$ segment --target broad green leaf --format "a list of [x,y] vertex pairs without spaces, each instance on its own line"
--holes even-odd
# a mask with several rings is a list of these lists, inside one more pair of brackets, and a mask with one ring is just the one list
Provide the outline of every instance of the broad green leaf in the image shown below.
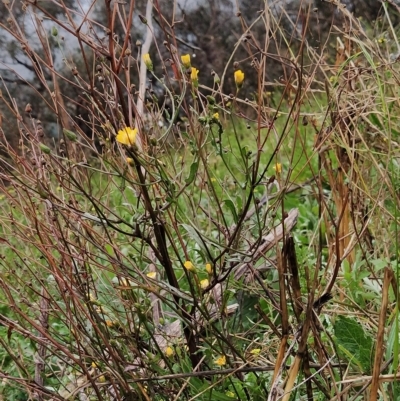
[[362,369],[364,373],[370,373],[373,348],[373,343],[372,338],[368,335],[360,324],[355,320],[347,317],[339,316],[334,326],[334,331],[338,346],[342,353],[353,363],[357,365]]

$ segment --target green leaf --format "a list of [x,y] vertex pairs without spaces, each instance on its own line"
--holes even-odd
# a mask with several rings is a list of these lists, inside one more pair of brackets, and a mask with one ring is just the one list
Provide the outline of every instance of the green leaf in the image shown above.
[[194,180],[198,169],[199,164],[198,161],[196,161],[191,164],[189,176],[185,181],[187,185],[191,184]]
[[223,201],[226,206],[228,207],[232,214],[235,223],[236,225],[238,221],[238,217],[234,203],[231,200],[227,199]]
[[371,122],[372,120],[372,123],[380,129],[384,128],[383,127],[380,121],[378,116],[376,114],[372,113],[369,115]]
[[334,331],[338,346],[342,354],[348,358],[353,363],[360,367],[363,372],[369,374],[371,369],[371,364],[373,348],[373,343],[372,338],[368,335],[360,324],[355,320],[347,317],[339,316],[334,325]]
[[223,393],[221,393],[217,391],[212,391],[212,400],[221,401],[232,401],[236,399],[236,398],[237,397],[233,398]]
[[195,242],[199,245],[200,249],[204,252],[204,256],[208,255],[208,250],[205,244],[205,242],[203,238],[199,232],[193,227],[189,225],[185,224],[182,224],[182,226],[187,232],[191,238]]

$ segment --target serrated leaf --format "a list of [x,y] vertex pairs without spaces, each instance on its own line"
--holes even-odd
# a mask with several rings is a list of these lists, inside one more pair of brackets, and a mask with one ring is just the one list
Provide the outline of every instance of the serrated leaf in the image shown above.
[[339,316],[336,321],[334,327],[334,331],[337,343],[343,354],[353,363],[357,365],[362,369],[364,373],[370,373],[371,367],[371,361],[373,349],[373,343],[372,338],[368,335],[366,333],[362,326],[355,320],[347,317]]

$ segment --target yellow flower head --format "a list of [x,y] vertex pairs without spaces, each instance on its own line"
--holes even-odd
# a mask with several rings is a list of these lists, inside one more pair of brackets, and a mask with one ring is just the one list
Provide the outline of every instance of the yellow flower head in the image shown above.
[[199,70],[194,67],[192,67],[191,70],[191,80],[194,81],[198,80],[198,76]]
[[238,89],[242,86],[245,76],[243,71],[241,70],[236,70],[234,73],[234,78],[236,85]]
[[208,279],[204,279],[200,281],[200,285],[201,289],[206,289],[209,285],[209,281]]
[[211,263],[207,263],[206,266],[206,271],[211,277],[212,272],[213,274],[213,270],[212,268]]
[[121,143],[121,144],[130,146],[135,144],[135,141],[137,133],[137,128],[133,129],[129,127],[126,127],[121,130],[119,130],[117,135],[116,138],[117,142]]
[[147,277],[152,278],[150,279],[155,279],[157,276],[157,272],[149,272],[148,274],[147,272]]
[[215,113],[214,113],[212,117],[213,117],[214,120],[219,121],[219,113],[217,112]]
[[143,59],[145,64],[148,69],[148,70],[153,71],[153,64],[151,59],[149,53],[147,53],[143,55]]
[[181,58],[182,63],[185,68],[188,69],[191,67],[191,59],[189,54],[185,54],[187,55],[182,55]]
[[273,168],[275,171],[277,175],[281,174],[282,170],[282,164],[280,163],[276,163],[274,167]]
[[184,266],[186,269],[187,270],[191,272],[195,272],[196,270],[193,264],[189,261],[185,261]]
[[191,80],[195,88],[196,87],[198,86],[198,76],[199,70],[194,67],[192,67],[191,70]]
[[259,355],[261,351],[261,349],[259,348],[257,348],[252,350],[249,352],[253,355]]
[[221,356],[214,361],[215,364],[219,366],[223,366],[226,365],[226,359],[225,355],[223,355]]
[[211,275],[213,273],[213,269],[211,264],[209,263],[207,263],[205,267],[206,270],[209,275]]
[[165,355],[168,357],[172,357],[174,354],[175,353],[172,347],[168,346],[165,350]]

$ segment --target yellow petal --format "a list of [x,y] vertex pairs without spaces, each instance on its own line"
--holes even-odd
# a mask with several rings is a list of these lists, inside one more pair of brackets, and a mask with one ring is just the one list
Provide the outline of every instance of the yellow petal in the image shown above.
[[192,81],[196,81],[198,80],[198,76],[199,70],[194,67],[192,67],[191,72],[191,79]]
[[191,59],[189,54],[185,54],[187,55],[182,55],[181,58],[182,63],[185,68],[190,68],[191,66]]
[[[209,263],[207,263],[205,267],[206,270],[209,275],[211,275],[213,273],[213,269],[211,264]],[[214,180],[212,178],[211,181],[215,181],[215,177]]]
[[272,168],[275,170],[276,174],[281,174],[282,168],[282,164],[280,163],[276,163],[274,167]]
[[116,137],[117,142],[118,142],[122,144],[130,146],[135,144],[135,141],[137,133],[137,129],[133,129],[129,127],[125,127],[124,129],[118,131],[118,133]]
[[214,363],[219,366],[223,366],[226,365],[226,359],[225,355],[224,355],[220,356],[220,357],[216,359]]
[[173,347],[172,349],[169,345],[165,350],[165,354],[168,358],[169,357],[173,356],[175,352],[174,353]]
[[250,351],[250,353],[254,355],[259,355],[261,351],[261,349],[259,348],[257,348]]
[[155,279],[157,276],[157,272],[149,272],[148,274],[147,272],[147,277],[152,278],[150,279]]
[[193,264],[189,261],[185,261],[184,266],[186,269],[187,270],[193,272],[197,271],[196,270]]
[[207,279],[202,280],[200,282],[200,286],[202,289],[206,289],[209,285],[209,280]]
[[143,59],[145,64],[147,68],[151,71],[153,70],[153,64],[151,59],[149,53],[147,53],[143,55]]
[[243,83],[245,75],[244,75],[243,71],[239,70],[236,70],[234,73],[234,77],[237,87],[241,87]]

